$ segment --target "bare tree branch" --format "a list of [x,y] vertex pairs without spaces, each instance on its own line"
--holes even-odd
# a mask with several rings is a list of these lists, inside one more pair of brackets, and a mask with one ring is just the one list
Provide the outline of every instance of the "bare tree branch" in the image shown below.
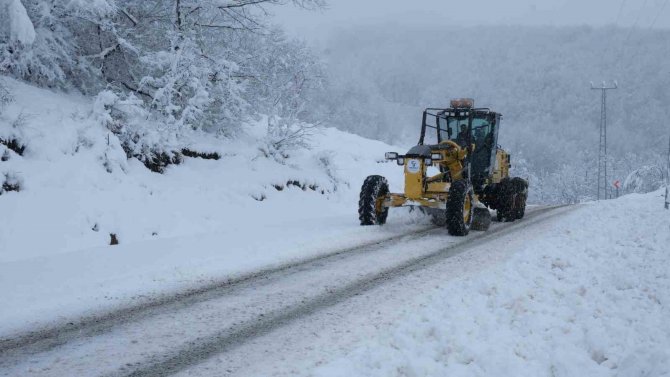
[[153,99],[153,96],[147,92],[140,90],[142,89],[132,87],[132,86],[122,81],[119,81],[119,83],[125,87],[127,89],[138,94],[145,96],[151,99]]
[[137,26],[139,23],[135,17],[126,10],[122,8],[120,10],[133,24],[133,26]]
[[236,27],[228,25],[224,25],[206,24],[202,24],[197,22],[193,24],[194,26],[210,28],[218,28],[236,30],[248,30],[247,28],[241,27]]

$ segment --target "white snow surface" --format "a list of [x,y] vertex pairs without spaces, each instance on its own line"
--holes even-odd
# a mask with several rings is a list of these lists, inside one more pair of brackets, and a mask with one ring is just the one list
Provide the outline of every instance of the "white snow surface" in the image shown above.
[[663,194],[658,191],[650,194],[633,194],[614,200],[589,204],[553,221],[551,233],[519,235],[525,240],[510,258],[478,273],[459,277],[433,290],[423,292],[403,317],[394,321],[390,329],[358,343],[352,350],[309,373],[318,376],[591,376],[670,376],[670,212],[663,209]]
[[[263,121],[247,126],[247,133],[236,140],[193,140],[192,149],[222,154],[218,161],[187,157],[182,165],[168,167],[164,175],[151,172],[135,159],[127,160],[115,137],[99,124],[90,99],[35,88],[7,78],[2,82],[13,93],[14,101],[0,111],[0,139],[19,138],[27,147],[22,157],[0,145],[0,156],[6,153],[10,160],[0,162],[0,178],[6,175],[21,183],[21,191],[0,194],[0,303],[0,336],[44,324],[136,302],[154,294],[172,292],[322,254],[426,227],[426,218],[397,211],[391,214],[389,227],[359,227],[356,203],[361,183],[368,174],[383,174],[397,190],[402,176],[395,164],[379,163],[391,146],[325,127],[314,134],[311,149],[296,151],[282,163],[266,157],[257,149],[266,133]],[[120,245],[110,246],[110,233],[117,234]],[[102,165],[110,160],[112,174]],[[286,184],[295,180],[304,188]],[[284,186],[280,192],[272,185]]]
[[[293,152],[283,163],[264,157],[257,148],[266,134],[263,120],[253,124],[237,141],[192,139],[192,148],[223,155],[220,161],[187,158],[182,165],[169,167],[165,174],[152,173],[135,160],[127,160],[114,137],[101,125],[91,101],[86,98],[47,91],[2,78],[15,100],[0,110],[0,139],[18,138],[27,145],[22,157],[0,145],[0,155],[10,159],[0,162],[0,177],[21,183],[21,191],[0,194],[0,337],[42,325],[138,302],[156,294],[171,292],[427,227],[427,218],[394,210],[385,227],[359,227],[355,207],[361,182],[369,173],[388,176],[393,190],[400,189],[402,174],[396,165],[378,162],[387,150],[404,150],[331,129],[323,129],[313,137],[313,149]],[[301,369],[299,374],[323,376],[666,376],[670,373],[670,213],[663,209],[663,193],[633,194],[614,200],[585,204],[528,232],[503,236],[499,245],[487,243],[471,250],[487,260],[469,273],[455,273],[416,291],[399,281],[396,286],[411,298],[400,303],[395,314],[372,326],[375,330],[336,353],[303,362],[318,367]],[[108,246],[110,232],[117,234],[121,245]],[[290,179],[306,187],[286,186]],[[342,333],[356,334],[356,327]],[[279,192],[272,185],[285,185]],[[499,251],[505,256],[489,257]],[[102,165],[107,161],[112,173]]]

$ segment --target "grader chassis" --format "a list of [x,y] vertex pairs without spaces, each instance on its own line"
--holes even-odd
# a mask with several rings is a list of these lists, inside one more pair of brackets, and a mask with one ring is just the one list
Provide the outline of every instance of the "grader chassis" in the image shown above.
[[386,153],[386,159],[396,161],[398,165],[404,166],[404,193],[391,193],[386,178],[375,174],[366,178],[361,189],[359,204],[359,218],[361,225],[383,225],[386,221],[390,207],[415,206],[432,215],[434,223],[447,226],[449,234],[457,236],[467,235],[470,230],[487,230],[491,221],[490,209],[496,210],[498,221],[513,221],[524,217],[528,188],[528,183],[524,179],[510,176],[510,154],[497,145],[498,132],[502,115],[487,108],[475,108],[473,99],[457,99],[451,101],[449,108],[428,108],[423,113],[419,143],[403,155],[393,152]]

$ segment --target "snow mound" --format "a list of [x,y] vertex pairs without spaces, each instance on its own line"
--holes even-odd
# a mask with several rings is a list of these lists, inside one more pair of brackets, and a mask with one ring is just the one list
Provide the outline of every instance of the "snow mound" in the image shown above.
[[477,275],[458,279],[432,292],[428,292],[412,313],[395,325],[392,331],[360,345],[347,356],[329,363],[316,371],[317,376],[556,376],[670,376],[670,260],[670,212],[664,210],[662,194],[658,192],[642,195],[634,194],[615,200],[586,205],[555,221],[551,234],[531,235],[527,244],[510,259]]

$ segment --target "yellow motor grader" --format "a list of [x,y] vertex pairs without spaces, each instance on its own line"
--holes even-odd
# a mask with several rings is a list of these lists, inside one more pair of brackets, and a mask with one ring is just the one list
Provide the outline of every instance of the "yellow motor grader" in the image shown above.
[[474,100],[466,98],[451,100],[449,108],[428,108],[423,113],[419,143],[403,155],[393,152],[386,153],[385,158],[391,160],[404,167],[404,193],[391,193],[386,178],[375,174],[366,178],[361,189],[358,214],[361,225],[383,225],[386,221],[390,207],[417,206],[432,216],[434,223],[447,227],[449,234],[457,236],[467,235],[470,230],[487,230],[491,222],[489,209],[495,209],[498,221],[513,221],[524,217],[528,188],[527,180],[509,177],[510,155],[496,144],[502,115],[485,108],[474,108]]

